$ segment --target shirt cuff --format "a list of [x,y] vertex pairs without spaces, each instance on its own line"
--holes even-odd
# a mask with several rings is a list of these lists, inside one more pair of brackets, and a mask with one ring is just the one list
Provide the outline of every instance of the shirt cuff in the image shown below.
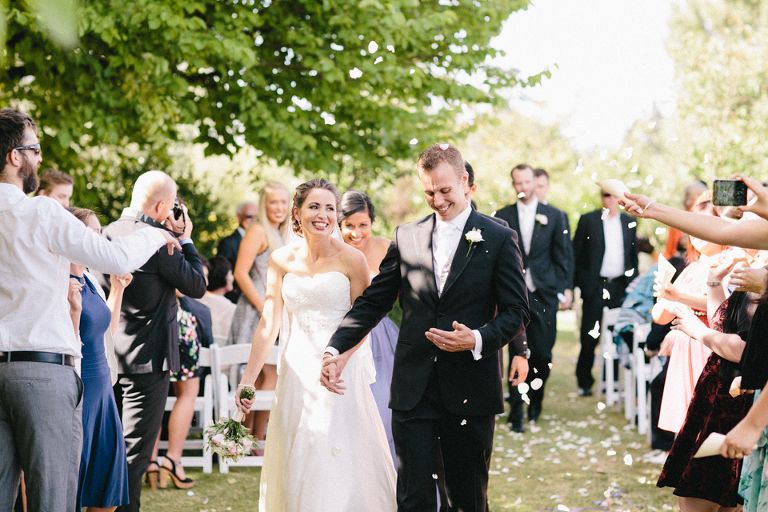
[[471,330],[475,338],[475,348],[471,351],[475,361],[482,359],[482,336],[479,330]]
[[328,353],[335,357],[339,355],[339,350],[334,347],[326,347],[324,353]]
[[192,244],[193,243],[192,239],[188,238],[180,238],[179,241],[180,245]]

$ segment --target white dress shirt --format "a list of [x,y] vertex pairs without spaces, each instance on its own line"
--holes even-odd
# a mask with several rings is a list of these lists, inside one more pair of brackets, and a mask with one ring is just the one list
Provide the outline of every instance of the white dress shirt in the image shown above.
[[0,351],[45,351],[81,357],[80,343],[76,338],[69,314],[68,294],[70,262],[109,274],[120,275],[133,271],[145,263],[166,241],[157,229],[141,229],[130,235],[112,242],[100,236],[50,198],[43,196],[29,198],[15,185],[0,182],[0,285]]
[[[526,256],[529,254],[531,242],[536,220],[536,213],[539,202],[535,196],[532,201],[527,205],[523,204],[522,201],[517,201],[518,217],[520,228],[520,236]],[[527,288],[531,292],[536,291],[536,287],[533,281],[530,268],[525,268],[525,280]]]
[[[453,259],[458,248],[464,228],[472,210],[468,202],[463,211],[449,221],[443,221],[436,217],[432,238],[432,247],[434,274],[439,296],[441,295],[447,279]],[[474,359],[479,360],[482,356],[482,336],[478,330],[473,330],[475,341],[475,348],[471,351]]]
[[[465,209],[449,222],[442,221],[435,216],[435,223],[432,236],[432,246],[434,274],[439,296],[441,294],[450,271],[450,267],[458,247],[464,228],[472,210],[470,204],[465,202]],[[472,330],[475,340],[475,347],[470,351],[474,359],[479,361],[482,357],[482,336],[478,329]],[[334,347],[327,347],[325,352],[335,356],[339,354],[338,350]]]
[[611,279],[622,276],[625,272],[624,265],[624,251],[623,230],[619,214],[618,213],[612,217],[607,216],[602,220],[603,224],[605,248],[601,267],[600,276]]

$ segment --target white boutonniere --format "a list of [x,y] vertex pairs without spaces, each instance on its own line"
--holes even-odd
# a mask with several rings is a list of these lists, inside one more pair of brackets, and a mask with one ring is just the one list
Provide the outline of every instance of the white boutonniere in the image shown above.
[[469,243],[469,248],[467,254],[468,255],[474,243],[479,243],[485,241],[482,237],[481,230],[474,228],[464,235],[466,239]]
[[536,214],[535,217],[535,221],[539,223],[539,224],[543,226],[548,224],[548,218],[543,214]]

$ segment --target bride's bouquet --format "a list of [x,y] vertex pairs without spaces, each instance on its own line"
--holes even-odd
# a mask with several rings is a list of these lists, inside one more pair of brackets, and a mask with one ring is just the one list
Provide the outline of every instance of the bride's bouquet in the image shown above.
[[[209,429],[205,433],[208,439],[207,448],[212,452],[217,454],[221,457],[236,462],[243,456],[250,454],[252,448],[258,447],[258,442],[252,435],[248,434],[249,430],[241,423],[244,413],[239,408],[234,414],[232,419],[220,418],[216,421],[212,423]],[[254,390],[249,388],[242,388],[239,398],[251,400],[254,396]]]

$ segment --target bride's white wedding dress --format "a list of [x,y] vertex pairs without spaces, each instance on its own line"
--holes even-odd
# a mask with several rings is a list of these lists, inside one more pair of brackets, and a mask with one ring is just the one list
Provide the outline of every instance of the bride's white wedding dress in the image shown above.
[[282,326],[281,339],[287,340],[278,365],[279,374],[267,432],[267,440],[261,478],[259,512],[396,511],[395,483],[396,478],[383,426],[369,385],[375,377],[372,354],[367,342],[353,354],[343,371],[342,378],[347,389],[342,396],[331,393],[320,384],[319,379],[323,353],[330,338],[350,307],[350,282],[344,274],[334,271],[303,278],[289,273],[284,276],[282,291],[288,319]]

